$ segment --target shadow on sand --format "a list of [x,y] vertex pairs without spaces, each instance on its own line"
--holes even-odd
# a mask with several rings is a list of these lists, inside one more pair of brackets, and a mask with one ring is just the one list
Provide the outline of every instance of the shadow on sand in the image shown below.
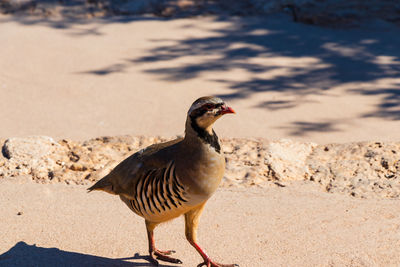
[[[71,18],[65,17],[56,19],[37,16],[32,16],[16,15],[14,16],[9,16],[0,18],[0,24],[10,22],[15,22],[23,25],[28,26],[40,25],[50,27],[56,29],[63,30],[70,29],[75,31],[69,34],[76,37],[87,36],[93,35],[94,36],[98,36],[103,35],[101,28],[105,25],[114,23],[119,24],[130,23],[138,21],[164,21],[168,19],[150,16],[115,16],[95,18],[91,19]],[[82,25],[89,25],[90,23],[90,27],[81,28]]]
[[[143,71],[161,80],[172,81],[176,83],[198,78],[211,80],[219,83],[231,91],[218,95],[225,99],[243,99],[252,97],[263,92],[270,92],[281,95],[274,99],[268,99],[265,95],[258,97],[254,107],[270,111],[285,110],[308,104],[307,95],[328,95],[335,96],[358,95],[380,101],[376,105],[368,107],[368,110],[348,119],[347,123],[352,124],[359,119],[370,117],[396,121],[400,119],[400,28],[390,24],[375,24],[356,29],[340,29],[326,28],[295,23],[285,16],[256,17],[216,17],[209,19],[217,23],[222,22],[226,26],[207,30],[210,33],[203,37],[192,36],[178,40],[174,39],[152,40],[155,44],[142,57],[120,59],[107,66],[100,66],[95,69],[83,70],[77,74],[102,76],[125,72],[133,66],[143,66]],[[342,120],[331,120],[311,121],[306,118],[281,127],[291,129],[291,135],[304,135],[310,132],[338,131]],[[139,17],[122,17],[100,20],[98,27],[108,23],[129,23],[142,20],[153,20],[168,21],[168,19]],[[233,71],[241,71],[247,73],[246,78],[241,80],[228,75]],[[76,35],[101,34],[97,27],[84,30]],[[185,28],[201,27],[194,21],[189,21]],[[21,23],[45,23],[40,21],[32,22],[23,19],[13,18]],[[71,22],[65,21],[59,27],[69,27]],[[49,26],[58,28],[57,23]],[[195,56],[195,60],[187,59]]]
[[[381,98],[382,102],[372,112],[361,116],[372,116],[395,120],[400,120],[400,50],[400,28],[388,25],[382,29],[331,29],[290,22],[285,19],[237,18],[228,21],[234,22],[228,27],[211,31],[212,37],[196,38],[188,38],[169,46],[162,45],[150,50],[147,56],[130,60],[134,64],[147,63],[160,63],[190,56],[207,56],[218,55],[213,59],[197,60],[174,67],[149,68],[145,71],[166,80],[178,82],[195,78],[208,73],[241,69],[254,77],[240,82],[226,78],[214,80],[228,85],[232,92],[219,95],[226,99],[246,98],[260,92],[276,92],[300,96],[312,94],[324,94],[338,86],[345,86],[347,94],[359,94]],[[256,107],[272,110],[289,109],[308,102],[296,101],[273,101],[261,98]]]
[[[24,242],[20,241],[8,251],[0,255],[0,266],[8,267],[15,266],[39,266],[43,267],[64,266],[129,266],[154,266],[149,263],[135,263],[135,260],[148,260],[148,256],[142,256],[137,253],[133,257],[112,259],[110,258],[102,257],[74,252],[64,251],[57,248],[45,248],[34,245],[29,245]],[[159,265],[162,266],[171,266],[169,265]]]
[[[400,120],[400,39],[400,28],[390,24],[373,24],[369,27],[346,29],[326,28],[291,22],[289,17],[278,16],[269,18],[253,17],[228,18],[215,17],[214,22],[228,22],[229,26],[217,29],[209,30],[209,37],[192,37],[180,40],[152,40],[157,43],[156,48],[150,48],[147,54],[139,58],[128,58],[98,69],[82,71],[82,74],[97,75],[101,76],[125,71],[134,65],[144,64],[145,72],[162,80],[178,82],[199,78],[215,81],[231,89],[228,93],[218,95],[225,99],[243,99],[265,92],[279,93],[286,100],[272,100],[260,96],[254,107],[274,111],[292,108],[310,103],[305,98],[310,95],[336,95],[341,97],[348,95],[360,95],[380,100],[378,104],[368,107],[368,111],[351,118],[347,122],[340,119],[316,121],[301,120],[282,127],[289,129],[291,135],[304,135],[311,132],[339,131],[338,125],[345,123],[351,124],[361,118],[372,117],[390,120]],[[233,79],[227,73],[238,70],[246,72],[249,78],[243,80]],[[198,28],[195,22],[190,22],[185,28]],[[187,59],[183,62],[171,63],[180,59]],[[191,57],[196,57],[196,60],[186,60]]]

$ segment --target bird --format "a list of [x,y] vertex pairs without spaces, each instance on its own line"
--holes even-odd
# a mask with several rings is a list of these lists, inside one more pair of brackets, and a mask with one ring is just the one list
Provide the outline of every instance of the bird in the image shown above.
[[225,158],[218,137],[213,129],[213,124],[225,114],[234,114],[235,112],[232,108],[227,106],[221,98],[213,96],[204,96],[194,101],[187,113],[184,136],[171,141],[151,145],[133,154],[121,162],[108,174],[88,189],[88,191],[99,190],[116,195],[135,213],[145,219],[148,240],[150,261],[153,265],[158,266],[158,260],[173,263],[182,264],[181,260],[169,256],[176,251],[170,250],[163,251],[156,248],[154,238],[154,230],[158,225],[183,215],[185,220],[185,235],[187,240],[197,251],[204,260],[197,266],[218,267],[229,267],[240,266],[236,264],[223,264],[214,262],[198,244],[197,239],[197,230],[200,217],[207,201],[217,189],[224,175],[225,167]]

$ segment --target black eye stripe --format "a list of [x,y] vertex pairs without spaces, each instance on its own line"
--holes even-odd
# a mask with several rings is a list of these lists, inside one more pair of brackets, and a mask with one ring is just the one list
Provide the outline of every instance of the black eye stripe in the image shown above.
[[195,110],[190,114],[190,117],[194,119],[195,118],[199,117],[203,115],[207,112],[207,110],[202,108],[199,108]]
[[[224,105],[224,103],[219,103],[215,104],[211,103],[207,103],[194,110],[190,113],[190,117],[192,118],[196,118],[201,116],[203,115],[209,110],[213,109],[218,108]],[[210,105],[210,107],[207,107],[207,105]]]
[[209,103],[206,104],[202,106],[202,108],[211,109],[218,108],[222,106],[224,104],[222,103],[215,104]]

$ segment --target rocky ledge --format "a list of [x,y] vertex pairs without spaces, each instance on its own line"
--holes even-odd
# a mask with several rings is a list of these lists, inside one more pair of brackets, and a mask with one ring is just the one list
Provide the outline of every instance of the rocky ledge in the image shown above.
[[[227,163],[227,168],[222,187],[278,186],[284,187],[300,181],[318,184],[325,192],[347,194],[354,197],[363,198],[400,198],[400,143],[366,142],[339,144],[319,145],[312,143],[301,143],[285,139],[276,141],[270,141],[263,139],[222,139],[222,144]],[[90,184],[99,179],[106,174],[123,159],[138,150],[151,144],[170,140],[163,137],[128,136],[110,137],[102,137],[81,142],[65,139],[56,141],[49,137],[41,136],[33,136],[24,138],[10,138],[6,140],[1,140],[2,154],[0,158],[0,178],[26,177],[40,183]]]

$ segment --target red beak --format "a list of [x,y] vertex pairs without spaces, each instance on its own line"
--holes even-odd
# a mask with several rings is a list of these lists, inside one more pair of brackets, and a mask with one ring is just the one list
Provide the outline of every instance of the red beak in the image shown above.
[[231,113],[235,114],[235,111],[230,107],[223,106],[220,113],[222,115]]

